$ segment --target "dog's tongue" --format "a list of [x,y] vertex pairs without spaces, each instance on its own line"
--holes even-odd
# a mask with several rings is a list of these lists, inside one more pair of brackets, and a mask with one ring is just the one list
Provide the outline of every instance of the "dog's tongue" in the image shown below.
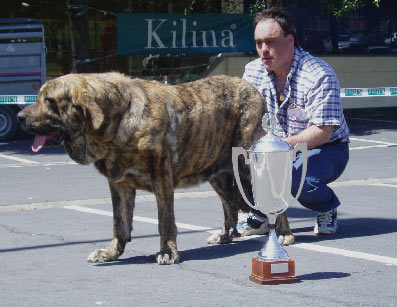
[[34,141],[34,142],[32,146],[32,151],[35,152],[39,152],[44,145],[46,141],[46,136],[44,135],[36,135]]

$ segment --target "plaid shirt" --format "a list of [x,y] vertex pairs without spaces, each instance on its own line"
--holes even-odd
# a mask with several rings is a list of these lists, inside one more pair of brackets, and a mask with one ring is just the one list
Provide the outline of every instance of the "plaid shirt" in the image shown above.
[[295,48],[294,56],[284,89],[283,96],[285,97],[283,102],[278,103],[277,94],[275,83],[275,74],[271,71],[267,71],[260,58],[248,63],[245,67],[243,78],[252,84],[263,95],[269,112],[276,115],[277,127],[275,133],[278,137],[282,138],[295,135],[313,124],[317,126],[330,125],[335,125],[329,142],[340,140],[345,142],[349,142],[349,131],[344,116],[340,96],[340,86],[336,75],[332,68],[324,61],[311,55],[301,48]]

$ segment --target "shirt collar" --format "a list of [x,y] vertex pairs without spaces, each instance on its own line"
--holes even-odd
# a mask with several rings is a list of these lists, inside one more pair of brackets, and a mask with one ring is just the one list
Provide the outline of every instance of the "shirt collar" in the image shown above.
[[295,47],[293,61],[292,59],[291,67],[290,71],[287,77],[287,80],[290,81],[290,80],[298,68],[298,65],[305,52],[301,47]]

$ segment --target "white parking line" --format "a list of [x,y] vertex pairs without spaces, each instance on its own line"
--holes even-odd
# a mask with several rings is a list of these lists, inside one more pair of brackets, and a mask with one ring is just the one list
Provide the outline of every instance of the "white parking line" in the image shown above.
[[[313,251],[344,256],[353,258],[360,259],[382,263],[388,265],[397,265],[397,258],[395,258],[365,253],[330,247],[322,246],[317,244],[303,243],[296,243],[290,246],[294,247]],[[111,217],[113,216],[112,212],[78,206],[66,206],[65,209],[73,210],[86,213],[97,214],[106,216]],[[219,231],[213,228],[181,223],[175,223],[179,229],[184,229],[196,231],[204,231],[212,234],[213,233]],[[158,225],[158,219],[146,218],[146,217],[134,216],[134,221],[136,221]],[[251,239],[256,240],[259,238],[263,239],[263,236],[256,236],[254,237],[246,237],[242,239],[245,240]]]
[[16,161],[29,164],[39,164],[40,162],[25,159],[12,156],[8,155],[0,154],[0,158],[2,158]]
[[371,143],[375,143],[387,145],[396,145],[395,143],[385,142],[383,141],[373,140],[358,138],[351,138],[350,136],[350,140],[359,141],[367,142]]
[[349,118],[349,120],[357,120],[368,121],[377,122],[392,123],[397,124],[397,121],[389,120],[382,120],[376,119],[360,118]]
[[361,150],[365,149],[380,148],[385,148],[397,145],[397,144],[392,144],[394,145],[380,145],[366,146],[352,147],[348,149],[350,150]]
[[[59,208],[69,206],[112,205],[110,198],[103,198],[101,199],[69,200],[62,201],[42,202],[26,204],[4,205],[0,206],[0,212],[5,212],[22,211],[55,208]],[[397,177],[392,178],[371,178],[355,180],[341,181],[337,181],[330,184],[330,186],[335,188],[342,187],[367,186],[370,185],[380,185],[390,187],[395,187],[397,184]],[[174,200],[187,199],[205,198],[212,197],[218,197],[215,191],[193,191],[189,192],[174,192]],[[146,194],[144,195],[138,195],[135,200],[136,203],[145,202],[151,202],[155,201],[155,196],[152,194]]]
[[354,147],[350,147],[349,150],[360,150],[372,148],[382,148],[394,146],[397,146],[397,144],[395,143],[385,142],[383,141],[371,140],[360,138],[358,138],[350,137],[350,140],[355,141],[372,143],[379,144],[379,145],[360,146]]
[[371,178],[354,180],[342,181],[335,181],[328,185],[331,187],[344,187],[361,186],[365,186],[379,184],[397,184],[397,177],[393,177],[395,178]]
[[0,164],[0,169],[9,168],[13,168],[32,167],[41,167],[58,166],[73,165],[77,165],[79,164],[73,161],[50,162],[43,163],[41,162],[33,161],[33,165],[31,162],[27,162],[30,160],[25,160],[27,161],[23,163],[25,164]]
[[[81,212],[89,213],[107,216],[112,217],[113,213],[109,211],[100,210],[96,209],[78,206],[66,206],[65,209],[73,210]],[[181,223],[176,223],[177,227],[181,229],[185,229],[195,231],[204,231],[212,233],[216,230],[215,229],[207,227],[193,225]],[[134,215],[133,220],[136,221],[153,224],[158,225],[158,221],[159,220],[150,218],[137,216]]]
[[315,244],[305,243],[298,243],[290,246],[294,247],[319,252],[344,256],[358,259],[362,259],[372,261],[379,262],[388,265],[397,265],[397,258],[383,256],[353,251],[331,247],[327,247]]
[[390,184],[374,183],[376,184],[372,184],[370,185],[375,186],[386,187],[397,188],[397,183],[396,185]]

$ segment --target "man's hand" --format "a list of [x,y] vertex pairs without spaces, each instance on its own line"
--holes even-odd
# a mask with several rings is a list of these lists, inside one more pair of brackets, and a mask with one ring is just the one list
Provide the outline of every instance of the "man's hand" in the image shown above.
[[322,145],[328,142],[331,136],[334,126],[331,125],[321,126],[312,125],[307,128],[298,134],[293,136],[290,136],[284,139],[284,140],[290,144],[291,148],[294,148],[297,143],[307,143],[308,150]]

